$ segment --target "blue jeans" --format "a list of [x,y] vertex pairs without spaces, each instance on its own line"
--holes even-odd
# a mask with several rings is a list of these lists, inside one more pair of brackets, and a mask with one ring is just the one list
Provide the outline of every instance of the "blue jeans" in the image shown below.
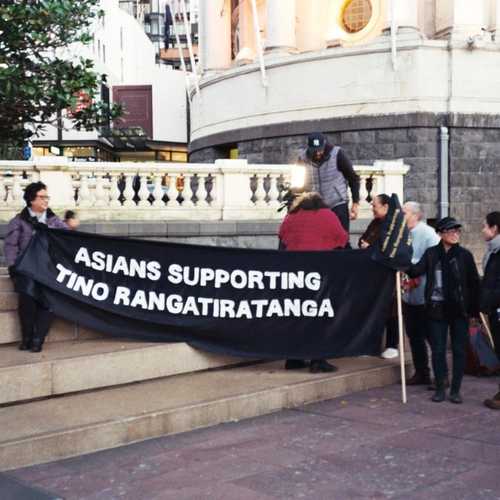
[[447,370],[446,350],[448,333],[449,329],[451,339],[453,364],[451,390],[452,393],[459,393],[465,367],[466,355],[466,346],[468,335],[468,322],[466,318],[460,317],[456,317],[444,320],[429,320],[429,329],[432,353],[432,362],[435,378],[437,384],[442,384],[446,376]]

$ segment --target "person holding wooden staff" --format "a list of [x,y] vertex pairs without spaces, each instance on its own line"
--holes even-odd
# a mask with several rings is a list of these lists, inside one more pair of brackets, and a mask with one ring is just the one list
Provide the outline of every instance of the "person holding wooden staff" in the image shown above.
[[[488,315],[489,323],[491,330],[492,338],[498,359],[500,359],[500,212],[496,211],[488,214],[484,222],[482,231],[484,239],[487,243],[487,250],[484,256],[482,265],[484,274],[481,286],[481,294],[480,305],[481,311]],[[485,400],[484,404],[491,409],[500,410],[500,386],[499,392],[490,399]]]

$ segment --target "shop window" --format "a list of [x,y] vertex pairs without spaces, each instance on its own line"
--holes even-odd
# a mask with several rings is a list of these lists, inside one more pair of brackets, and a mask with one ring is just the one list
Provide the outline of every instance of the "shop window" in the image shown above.
[[187,153],[185,152],[178,152],[174,151],[171,153],[171,157],[173,162],[187,162]]
[[344,30],[349,33],[356,33],[364,29],[368,25],[373,13],[372,5],[370,0],[351,0],[345,3],[342,13],[342,25]]

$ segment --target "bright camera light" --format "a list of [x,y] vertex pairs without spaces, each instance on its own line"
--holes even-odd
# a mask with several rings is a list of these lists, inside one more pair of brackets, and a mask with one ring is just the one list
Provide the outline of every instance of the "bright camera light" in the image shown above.
[[292,166],[291,171],[291,187],[294,188],[303,188],[305,183],[305,168],[304,166],[296,164]]

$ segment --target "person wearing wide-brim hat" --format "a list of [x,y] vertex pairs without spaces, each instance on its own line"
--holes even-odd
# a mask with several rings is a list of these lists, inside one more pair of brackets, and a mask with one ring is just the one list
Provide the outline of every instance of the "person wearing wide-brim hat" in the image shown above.
[[480,281],[475,262],[471,252],[459,244],[462,226],[454,217],[445,217],[437,222],[436,231],[441,239],[438,245],[428,248],[418,263],[411,266],[407,272],[410,277],[426,275],[425,295],[425,310],[428,318],[432,355],[432,362],[436,383],[436,389],[431,401],[442,402],[445,398],[445,379],[447,371],[446,351],[448,331],[451,337],[453,361],[452,379],[449,398],[452,403],[462,403],[460,391],[465,365],[469,321],[476,321],[479,316],[479,295]]

